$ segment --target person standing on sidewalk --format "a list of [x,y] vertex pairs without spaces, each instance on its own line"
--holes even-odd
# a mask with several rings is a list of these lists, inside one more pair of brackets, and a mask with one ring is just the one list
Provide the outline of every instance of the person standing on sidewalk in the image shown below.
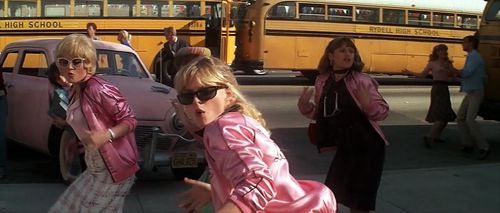
[[6,138],[5,131],[6,127],[7,111],[7,100],[5,87],[4,85],[2,72],[0,72],[0,179],[2,179],[6,174],[6,142]]
[[61,212],[122,212],[125,200],[135,180],[135,173],[139,170],[138,163],[138,156],[134,133],[137,122],[128,102],[117,88],[104,80],[94,75],[96,69],[97,55],[92,40],[84,35],[80,34],[72,34],[65,37],[56,47],[56,63],[61,73],[72,85],[69,105],[66,120],[72,127],[80,141],[85,145],[85,160],[87,168],[66,190],[59,198],[49,211],[50,213]]
[[448,85],[451,77],[455,78],[457,72],[448,56],[448,47],[444,44],[439,44],[434,47],[432,52],[429,57],[429,62],[421,73],[417,74],[404,68],[402,72],[422,78],[425,78],[428,74],[432,73],[432,79],[431,100],[427,115],[425,120],[428,122],[433,123],[432,127],[429,132],[424,138],[424,143],[427,148],[431,148],[432,142],[445,142],[440,137],[442,132],[449,122],[456,120],[456,115],[452,108]]
[[491,151],[488,142],[482,136],[478,125],[476,119],[479,110],[484,97],[484,86],[487,79],[487,75],[485,69],[485,64],[477,49],[479,42],[478,38],[475,36],[466,36],[463,40],[463,50],[468,53],[464,67],[460,72],[461,80],[461,86],[460,91],[466,93],[457,114],[457,120],[460,131],[462,135],[462,142],[463,146],[462,151],[466,153],[472,153],[474,148],[474,142],[475,142],[479,150],[478,160],[483,160],[488,157]]
[[[298,107],[301,114],[308,118],[315,120],[317,124],[317,140],[316,144],[320,152],[325,152],[331,150],[338,149],[328,171],[325,183],[335,194],[338,202],[350,208],[351,212],[368,212],[375,209],[377,194],[380,183],[385,157],[385,146],[389,144],[377,122],[385,119],[389,112],[389,106],[382,96],[378,91],[378,83],[371,77],[362,73],[363,63],[354,42],[348,37],[339,37],[329,42],[326,48],[318,66],[319,74],[316,79],[314,89],[306,87],[298,102]],[[310,101],[315,90],[314,101]]]

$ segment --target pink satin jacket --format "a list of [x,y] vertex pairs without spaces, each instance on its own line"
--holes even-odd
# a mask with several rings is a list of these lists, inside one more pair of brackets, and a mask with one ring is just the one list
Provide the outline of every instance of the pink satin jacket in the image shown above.
[[129,105],[118,89],[104,80],[100,78],[93,76],[86,81],[86,86],[81,97],[81,105],[83,113],[88,123],[90,130],[105,131],[109,128],[122,123],[128,125],[130,132],[126,135],[122,137],[114,139],[112,143],[107,143],[98,149],[102,156],[107,168],[111,175],[114,182],[119,182],[128,178],[133,175],[139,170],[138,162],[138,156],[134,133],[137,122],[133,113]]
[[[389,110],[389,106],[378,91],[378,83],[374,79],[367,75],[359,72],[353,72],[344,78],[347,89],[359,108],[364,112],[370,123],[388,146],[388,142],[377,121],[382,121],[388,116]],[[315,92],[314,103],[310,103],[309,105],[305,106],[298,105],[300,111],[306,118],[315,119],[317,107],[320,100],[323,87],[330,74],[328,72],[317,76],[315,84]],[[361,106],[358,96],[358,88],[366,88],[370,92],[371,102],[369,106]]]
[[336,212],[336,202],[333,193],[323,184],[315,181],[297,180],[290,174],[287,160],[276,144],[271,140],[268,132],[256,121],[237,112],[228,112],[213,122],[207,125],[203,133],[203,142],[206,149],[206,156],[211,172],[212,200],[216,210],[222,207],[225,203],[230,201],[236,204],[242,212],[265,212],[269,213],[276,212],[299,212],[303,213],[312,212]]

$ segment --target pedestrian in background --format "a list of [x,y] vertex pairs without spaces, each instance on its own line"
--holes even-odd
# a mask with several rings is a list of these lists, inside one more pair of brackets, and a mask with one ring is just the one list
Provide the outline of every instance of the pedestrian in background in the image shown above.
[[[356,47],[351,39],[344,37],[339,37],[331,41],[326,48],[318,66],[319,74],[315,82],[314,88],[305,88],[298,102],[299,111],[305,116],[316,121],[317,125],[317,146],[320,153],[336,149],[336,153],[328,171],[325,183],[335,194],[338,202],[350,208],[351,212],[368,212],[375,209],[377,193],[381,178],[385,155],[385,146],[389,144],[377,122],[385,119],[389,111],[389,106],[378,91],[378,83],[369,76],[362,73],[363,63]],[[314,92],[314,101],[310,101]]]
[[97,30],[97,25],[95,23],[91,22],[89,22],[88,24],[87,22],[86,28],[87,36],[93,40],[101,40],[100,38],[96,36]]
[[65,37],[56,47],[56,63],[60,71],[69,82],[73,84],[71,92],[66,121],[70,124],[78,137],[85,147],[85,160],[88,168],[69,186],[48,212],[122,212],[125,198],[133,184],[135,179],[135,173],[138,169],[138,156],[134,134],[134,130],[137,122],[128,103],[117,88],[95,75],[97,55],[92,40],[81,34],[72,34]]
[[460,73],[461,79],[461,84],[460,91],[465,93],[465,96],[461,104],[457,114],[457,120],[460,131],[462,135],[463,152],[468,153],[473,152],[475,141],[479,151],[478,160],[485,160],[491,152],[489,144],[481,134],[480,129],[476,121],[477,115],[484,97],[484,87],[487,79],[487,75],[485,69],[485,64],[481,56],[477,51],[479,41],[476,36],[466,36],[463,40],[463,50],[468,53],[464,66]]
[[216,58],[200,57],[193,60],[178,72],[175,81],[175,87],[178,92],[178,102],[174,104],[181,120],[189,131],[202,138],[208,163],[211,173],[210,184],[192,180],[186,180],[193,185],[193,190],[183,194],[180,207],[189,212],[196,212],[212,200],[216,212],[304,212],[336,212],[335,199],[332,192],[323,184],[313,181],[297,181],[289,172],[288,162],[278,146],[271,139],[260,112],[253,105],[247,101],[238,89],[238,84],[229,66]]
[[175,69],[173,61],[177,52],[182,48],[191,46],[188,42],[178,37],[177,36],[177,32],[175,28],[171,27],[165,27],[164,30],[164,35],[167,41],[164,43],[164,47],[161,51],[161,64],[162,64],[160,73],[157,73],[157,75],[160,79],[160,83],[162,83],[169,86],[173,86],[174,76]]
[[120,30],[119,34],[117,35],[117,39],[120,43],[133,49],[130,43],[131,41],[132,35],[125,30]]
[[432,53],[430,54],[428,63],[422,72],[418,74],[407,69],[403,69],[403,72],[409,74],[416,76],[420,78],[425,78],[427,75],[432,74],[432,79],[431,100],[427,115],[425,120],[433,124],[432,128],[426,136],[424,136],[424,143],[427,148],[431,148],[431,144],[434,142],[446,142],[441,137],[442,132],[449,122],[456,120],[456,115],[452,108],[448,86],[451,78],[456,78],[458,70],[454,68],[452,62],[448,56],[448,47],[444,44],[439,44],[434,47]]

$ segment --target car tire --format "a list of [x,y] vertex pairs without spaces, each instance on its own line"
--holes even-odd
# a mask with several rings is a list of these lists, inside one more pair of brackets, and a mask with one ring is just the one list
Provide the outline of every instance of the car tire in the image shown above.
[[204,164],[198,164],[198,167],[194,168],[171,168],[173,174],[176,180],[183,180],[184,178],[185,177],[196,180],[202,175],[206,168],[206,165]]
[[59,157],[59,161],[60,173],[63,180],[68,185],[72,183],[84,170],[83,162],[81,162],[80,157],[79,150],[77,142],[75,135],[67,131],[64,131],[61,137],[60,144]]

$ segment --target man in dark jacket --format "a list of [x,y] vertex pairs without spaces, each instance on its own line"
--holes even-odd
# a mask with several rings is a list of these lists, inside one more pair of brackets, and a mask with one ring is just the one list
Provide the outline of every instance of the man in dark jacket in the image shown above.
[[178,50],[185,47],[189,47],[191,45],[186,41],[177,37],[176,29],[172,27],[165,27],[164,30],[164,34],[167,41],[164,46],[161,52],[162,62],[162,72],[160,76],[160,82],[167,85],[172,86],[173,78],[175,75],[173,65],[173,60]]

